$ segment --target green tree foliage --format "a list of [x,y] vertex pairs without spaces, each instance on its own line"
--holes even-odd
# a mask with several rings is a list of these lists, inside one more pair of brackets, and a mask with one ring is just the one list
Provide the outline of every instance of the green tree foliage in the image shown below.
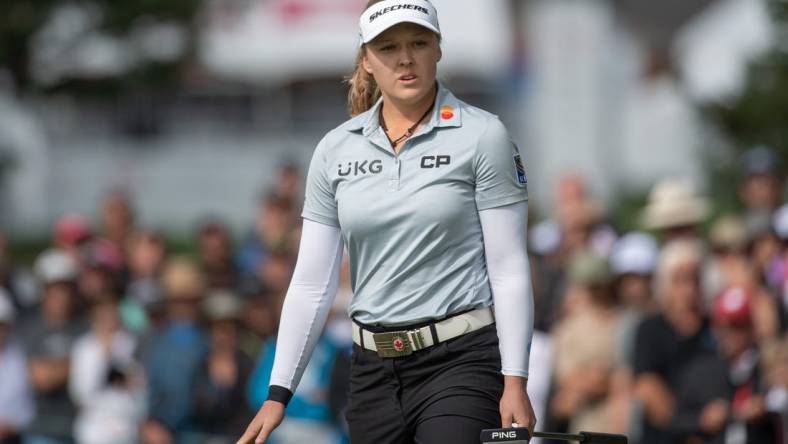
[[788,46],[786,42],[788,26],[788,0],[770,0],[770,6],[778,34],[777,43],[774,48],[753,62],[748,69],[747,83],[739,95],[723,102],[708,104],[702,108],[709,119],[732,143],[737,151],[741,152],[757,145],[765,145],[774,150],[782,160],[782,166],[788,166],[788,93]]
[[740,160],[743,153],[756,146],[767,146],[779,157],[784,172],[788,166],[788,92],[788,18],[788,0],[768,0],[777,35],[775,46],[750,64],[747,73],[747,81],[741,92],[734,97],[702,105],[701,110],[706,119],[722,136],[732,149],[720,149],[719,139],[709,143],[718,146],[709,146],[707,162],[709,169],[709,189],[712,193],[716,215],[737,211],[740,207],[738,196],[738,186],[742,178]]

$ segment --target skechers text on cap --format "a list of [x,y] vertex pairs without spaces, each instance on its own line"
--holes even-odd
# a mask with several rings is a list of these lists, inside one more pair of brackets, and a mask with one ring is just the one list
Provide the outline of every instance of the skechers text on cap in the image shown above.
[[362,13],[359,22],[361,39],[360,44],[368,43],[387,29],[399,23],[408,22],[422,26],[440,35],[440,29],[436,9],[431,3],[425,0],[385,0],[371,6]]

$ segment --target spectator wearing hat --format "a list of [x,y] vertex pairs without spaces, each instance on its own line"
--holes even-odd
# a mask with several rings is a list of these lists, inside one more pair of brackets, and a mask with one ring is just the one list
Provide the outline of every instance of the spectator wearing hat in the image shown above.
[[632,372],[638,327],[643,319],[658,313],[658,305],[653,295],[653,276],[659,253],[656,241],[652,236],[641,232],[633,232],[622,237],[614,244],[610,259],[611,270],[613,274],[613,286],[616,298],[621,305],[621,315],[617,355],[619,370],[617,374],[620,391],[627,394],[616,397],[613,407],[616,417],[622,421],[627,421],[630,416],[632,408],[631,402]]
[[747,229],[743,219],[736,215],[728,214],[722,216],[715,221],[711,227],[709,238],[711,249],[711,254],[703,271],[703,284],[706,295],[710,298],[716,297],[724,288],[741,284],[742,274],[750,264],[747,255],[747,248],[748,238]]
[[6,290],[0,287],[0,444],[16,444],[21,442],[21,434],[32,419],[34,412],[34,408],[31,389],[28,377],[28,366],[23,350],[13,339],[11,335],[15,318],[15,311],[10,296]]
[[239,340],[242,315],[245,307],[238,295],[227,290],[214,290],[207,295],[203,305],[204,319],[207,321],[210,345],[210,350],[199,379],[195,387],[194,402],[194,417],[200,428],[199,433],[201,442],[224,443],[232,443],[242,434],[253,415],[246,401],[246,387],[254,365],[253,360],[241,350]]
[[90,224],[85,218],[77,214],[67,214],[58,219],[55,225],[52,241],[55,249],[71,256],[78,262],[81,260],[81,249],[93,236]]
[[650,192],[648,203],[641,214],[642,223],[646,229],[657,231],[661,236],[662,243],[666,244],[675,239],[687,237],[694,239],[699,239],[697,229],[700,224],[704,222],[709,212],[709,205],[706,199],[698,195],[692,184],[681,178],[667,178],[657,183]]
[[711,305],[713,298],[720,294],[723,289],[731,287],[744,287],[754,296],[752,302],[754,315],[756,319],[756,332],[759,342],[773,340],[780,331],[780,325],[785,319],[785,312],[778,300],[771,295],[767,288],[763,286],[765,280],[747,255],[747,240],[746,227],[742,218],[730,215],[719,218],[713,225],[710,234],[711,248],[712,253],[703,270],[704,288],[708,301],[707,305]]
[[752,296],[744,288],[732,287],[723,291],[714,301],[712,312],[715,336],[720,344],[720,354],[698,356],[689,364],[677,391],[676,412],[671,428],[675,442],[722,443],[733,442],[745,444],[780,444],[778,429],[779,418],[768,411],[765,399],[767,386],[761,368],[761,359],[753,327]]
[[554,369],[555,393],[550,403],[550,410],[553,420],[568,420],[568,429],[573,432],[590,429],[616,431],[624,431],[616,428],[610,402],[613,394],[613,382],[618,360],[616,355],[621,316],[612,291],[609,265],[605,259],[587,251],[578,251],[569,262],[569,286],[565,300],[572,306],[554,328]]
[[72,427],[76,409],[68,393],[68,381],[70,370],[70,354],[75,338],[84,331],[82,323],[74,318],[74,309],[77,303],[76,281],[78,273],[77,264],[71,256],[58,250],[47,250],[37,259],[34,268],[43,288],[42,304],[39,317],[27,324],[22,335],[28,355],[30,378],[35,393],[36,415],[25,433],[24,440],[27,443],[72,443]]
[[765,146],[758,146],[744,153],[741,160],[743,177],[739,187],[739,196],[745,208],[744,220],[751,232],[768,230],[771,214],[783,203],[783,196],[784,174],[778,159],[773,150]]
[[712,226],[709,235],[711,246],[715,253],[731,254],[732,253],[741,253],[745,251],[747,247],[748,236],[746,224],[740,216],[733,214],[727,214],[718,218]]
[[758,304],[759,294],[750,292],[745,288],[732,287],[724,291],[715,301],[712,312],[716,335],[720,346],[722,361],[726,366],[729,385],[729,418],[726,429],[726,435],[746,434],[746,444],[778,442],[779,433],[776,425],[775,416],[770,413],[765,398],[768,383],[763,372],[758,330],[756,326],[759,321]]
[[199,263],[209,289],[234,289],[238,287],[240,274],[234,262],[232,239],[228,228],[222,221],[209,219],[200,224],[197,234],[197,247],[199,258]]
[[700,284],[700,268],[703,261],[703,250],[699,242],[685,238],[672,241],[664,246],[658,261],[655,276],[655,295],[660,308],[659,313],[645,318],[638,328],[633,365],[635,401],[643,410],[643,422],[632,431],[633,439],[640,439],[641,444],[662,444],[673,443],[670,433],[670,425],[675,413],[675,395],[683,380],[686,364],[699,355],[715,352],[715,344],[705,314]]
[[654,238],[646,233],[634,232],[628,234],[617,240],[613,247],[610,258],[610,265],[614,278],[614,286],[617,298],[624,308],[634,313],[644,315],[653,313],[658,309],[652,294],[652,278],[659,253],[658,247]]
[[143,352],[148,383],[148,418],[142,428],[142,441],[154,443],[178,442],[197,428],[192,416],[193,388],[198,378],[208,351],[208,343],[199,325],[200,305],[205,288],[202,276],[194,263],[184,258],[176,258],[170,260],[164,267],[161,278],[166,300],[167,321],[161,330],[154,333],[147,343],[149,349]]
[[76,341],[72,354],[72,370],[69,381],[69,392],[80,410],[75,423],[75,436],[78,444],[125,443],[132,444],[138,441],[138,429],[145,409],[144,388],[141,381],[141,369],[134,358],[137,341],[135,337],[122,329],[117,303],[114,298],[108,297],[94,301],[91,310],[91,329]]

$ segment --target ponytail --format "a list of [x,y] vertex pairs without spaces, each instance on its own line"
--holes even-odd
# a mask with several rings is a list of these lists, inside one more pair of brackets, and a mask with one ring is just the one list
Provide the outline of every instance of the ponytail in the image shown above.
[[364,69],[362,61],[365,49],[363,46],[359,50],[355,64],[355,68],[353,72],[347,80],[350,86],[348,94],[348,108],[351,118],[370,109],[377,101],[381,95],[380,90],[373,76]]
[[[348,108],[351,118],[370,109],[377,101],[381,95],[380,89],[375,81],[373,76],[364,70],[362,62],[365,52],[365,45],[362,45],[356,58],[354,72],[346,79],[350,86],[348,94]],[[384,0],[369,0],[366,5],[366,9]]]

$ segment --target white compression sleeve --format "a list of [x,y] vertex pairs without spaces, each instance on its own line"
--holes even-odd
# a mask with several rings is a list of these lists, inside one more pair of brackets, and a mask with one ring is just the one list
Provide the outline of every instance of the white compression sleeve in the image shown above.
[[284,303],[279,326],[274,364],[269,385],[277,385],[294,392],[321,334],[337,290],[342,259],[343,247],[341,232],[339,228],[304,219],[297,261]]
[[527,218],[528,208],[527,201],[510,205],[479,211],[479,215],[483,234],[487,267],[493,298],[502,364],[502,374],[527,377],[531,342],[533,334],[533,324],[534,304],[529,261],[527,251]]

